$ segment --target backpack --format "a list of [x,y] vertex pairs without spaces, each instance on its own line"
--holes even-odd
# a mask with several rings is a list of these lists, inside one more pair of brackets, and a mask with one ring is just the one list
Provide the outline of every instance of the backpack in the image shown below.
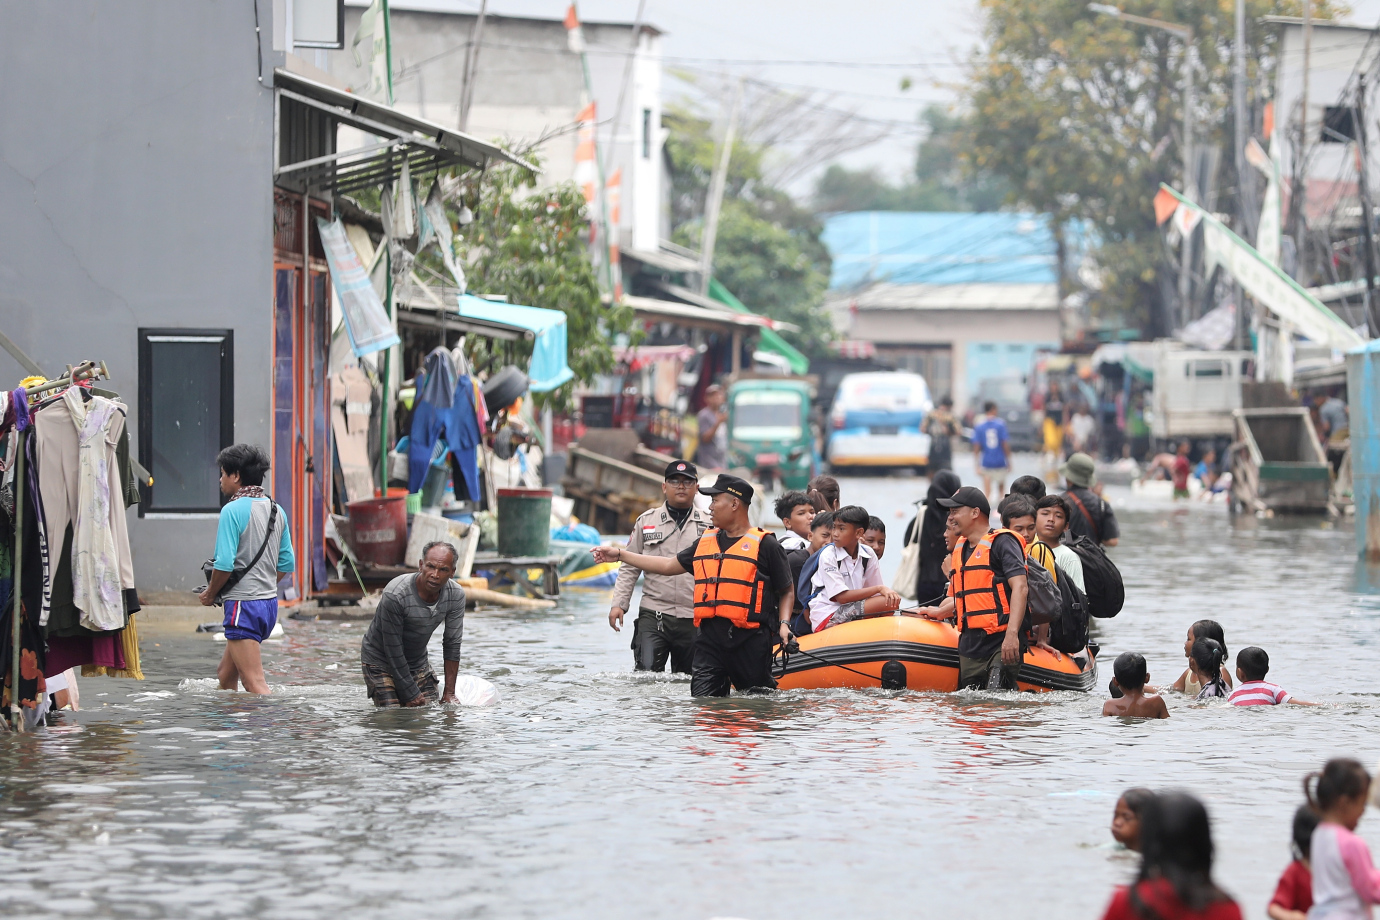
[[1060,592],[1053,577],[1046,567],[1037,560],[1028,557],[1027,564],[1027,613],[1032,624],[1037,625],[1053,621],[1061,615],[1063,606]]
[[1099,544],[1086,537],[1076,537],[1066,543],[1082,560],[1088,615],[1098,618],[1112,618],[1118,615],[1124,605],[1125,595],[1124,584],[1120,572]]
[[1087,598],[1074,582],[1073,578],[1066,575],[1058,579],[1057,584],[1061,594],[1061,615],[1051,623],[1049,642],[1055,649],[1068,654],[1074,654],[1080,652],[1087,646],[1089,637],[1089,619]]

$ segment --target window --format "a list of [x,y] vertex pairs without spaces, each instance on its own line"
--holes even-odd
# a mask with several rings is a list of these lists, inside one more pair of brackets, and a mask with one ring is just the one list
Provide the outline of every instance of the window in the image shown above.
[[651,159],[651,149],[652,111],[649,107],[642,110],[642,159]]
[[1321,136],[1317,139],[1322,143],[1345,143],[1357,140],[1358,134],[1356,127],[1355,111],[1352,107],[1340,106],[1326,106],[1324,110],[1324,115]]
[[1196,378],[1227,377],[1227,363],[1220,360],[1202,361],[1204,360],[1190,362],[1186,367],[1186,375]]
[[221,505],[216,458],[219,451],[233,442],[233,333],[229,330],[143,329],[139,330],[139,453],[142,464],[151,472],[153,485],[147,488],[139,512],[188,513],[217,512]]

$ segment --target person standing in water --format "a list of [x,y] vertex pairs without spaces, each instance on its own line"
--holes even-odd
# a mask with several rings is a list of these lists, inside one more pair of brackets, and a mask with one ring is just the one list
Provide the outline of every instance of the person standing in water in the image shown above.
[[1093,489],[1096,484],[1095,461],[1088,454],[1079,452],[1072,455],[1058,470],[1065,479],[1067,488],[1063,494],[1068,503],[1070,512],[1068,531],[1074,537],[1086,537],[1104,546],[1115,547],[1119,541],[1119,527],[1115,514],[1110,505]]
[[1328,761],[1321,772],[1310,773],[1303,781],[1305,795],[1321,820],[1311,836],[1310,855],[1313,904],[1308,916],[1322,920],[1359,920],[1372,917],[1372,906],[1380,902],[1380,870],[1375,869],[1368,844],[1354,832],[1366,808],[1371,778],[1359,762],[1351,759],[1339,758]]
[[[663,672],[669,655],[672,673],[691,673],[695,635],[693,620],[693,580],[689,575],[667,576],[648,573],[644,580],[642,596],[631,642],[636,670]],[[668,558],[695,544],[710,525],[709,514],[693,506],[698,483],[698,471],[692,463],[675,459],[666,466],[662,488],[666,503],[645,512],[636,519],[628,543],[629,551]],[[618,573],[608,618],[614,632],[620,631],[639,573],[634,567],[622,567]]]
[[952,413],[953,400],[946,395],[925,419],[923,432],[931,437],[928,461],[929,475],[933,477],[941,470],[952,469],[952,438],[960,434],[961,430],[957,420]]
[[959,688],[1016,689],[1025,643],[1022,631],[1026,611],[1027,581],[1024,544],[1018,535],[1009,530],[990,530],[990,507],[982,490],[965,486],[938,503],[949,509],[949,516],[960,535],[952,555],[953,571],[946,600],[937,607],[921,607],[920,615],[939,621],[957,617],[960,636],[957,650],[959,658]]
[[247,692],[265,695],[270,693],[262,667],[260,644],[270,635],[277,622],[278,578],[295,570],[295,558],[285,511],[265,494],[261,484],[271,464],[263,449],[243,442],[223,449],[218,456],[221,492],[230,500],[220,509],[212,577],[198,599],[206,607],[223,600],[226,648],[217,671],[220,689],[237,690],[241,682]]
[[773,534],[751,526],[747,515],[754,491],[745,480],[721,473],[712,487],[700,487],[700,493],[711,495],[710,514],[714,526],[693,546],[681,551],[672,559],[631,552],[620,546],[599,546],[592,551],[596,562],[618,561],[650,573],[668,576],[690,573],[694,575],[694,619],[697,629],[691,687],[692,696],[728,696],[731,687],[740,691],[776,688],[771,673],[771,657],[775,634],[784,644],[791,636],[789,625],[795,598],[787,556]]
[[695,456],[696,462],[707,469],[712,470],[724,469],[728,464],[727,449],[727,412],[724,407],[726,400],[725,390],[715,383],[706,389],[704,395],[704,407],[697,414],[698,436],[698,446]]
[[[923,503],[924,511],[914,526],[920,527],[918,571],[915,596],[920,605],[931,605],[942,600],[946,592],[947,579],[941,567],[951,551],[947,548],[944,535],[949,510],[940,504],[940,499],[950,498],[961,486],[960,478],[951,470],[941,470],[934,475]],[[907,544],[914,538],[913,531],[908,531],[905,540]]]
[[983,490],[989,498],[1000,499],[1004,493],[1006,479],[1010,472],[1011,455],[1007,425],[998,415],[998,408],[995,402],[989,401],[984,404],[984,417],[974,426],[972,440],[975,461],[983,482]]
[[440,703],[456,703],[455,690],[462,641],[465,591],[453,578],[459,557],[454,546],[445,542],[433,542],[424,546],[417,573],[398,576],[385,587],[374,617],[361,641],[361,662],[367,693],[377,707],[418,707],[437,700],[438,681],[430,663],[427,647],[436,628],[445,623],[442,648],[445,684]]

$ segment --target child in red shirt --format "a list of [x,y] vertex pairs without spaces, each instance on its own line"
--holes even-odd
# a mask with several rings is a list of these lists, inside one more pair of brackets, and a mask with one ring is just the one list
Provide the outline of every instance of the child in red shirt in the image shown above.
[[1268,916],[1273,920],[1306,920],[1307,914],[1313,903],[1310,858],[1311,837],[1319,822],[1319,815],[1306,803],[1297,809],[1293,821],[1291,849],[1295,858],[1281,876],[1274,895],[1267,909]]

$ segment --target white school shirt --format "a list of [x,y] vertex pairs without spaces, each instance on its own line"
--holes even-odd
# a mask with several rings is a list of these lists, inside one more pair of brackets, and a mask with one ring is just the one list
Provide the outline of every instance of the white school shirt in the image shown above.
[[821,589],[810,602],[809,613],[812,627],[817,628],[827,618],[837,611],[840,605],[831,599],[846,591],[883,585],[878,561],[875,554],[869,546],[860,541],[856,558],[849,556],[846,551],[831,543],[821,549],[818,567],[811,580],[812,585]]

